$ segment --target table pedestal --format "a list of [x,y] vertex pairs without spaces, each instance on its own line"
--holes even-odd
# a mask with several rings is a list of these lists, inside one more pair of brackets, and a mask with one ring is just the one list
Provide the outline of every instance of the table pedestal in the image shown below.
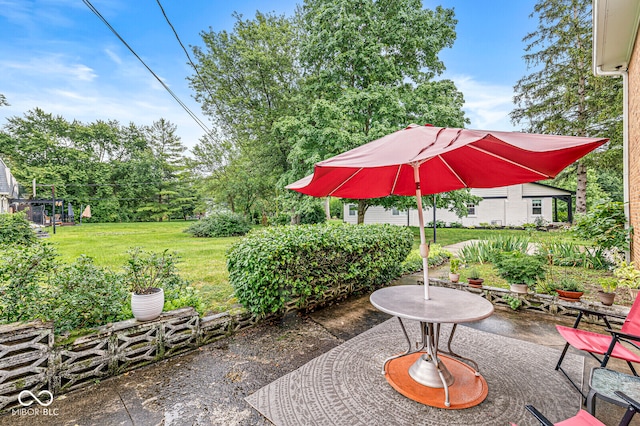
[[[397,391],[408,398],[426,405],[446,409],[462,409],[475,406],[484,401],[488,393],[488,387],[486,381],[482,376],[476,375],[476,371],[468,365],[451,357],[439,354],[438,358],[440,362],[451,375],[455,377],[454,383],[448,387],[450,406],[445,406],[445,390],[441,382],[438,387],[426,386],[417,382],[410,376],[409,371],[412,365],[416,363],[425,353],[416,352],[401,357],[389,360],[385,365],[385,377],[389,384]],[[434,365],[430,362],[420,361],[421,363]]]
[[431,355],[427,353],[423,353],[411,366],[409,369],[409,376],[422,385],[434,388],[442,388],[450,386],[455,382],[454,376],[449,371],[439,356],[436,363]]

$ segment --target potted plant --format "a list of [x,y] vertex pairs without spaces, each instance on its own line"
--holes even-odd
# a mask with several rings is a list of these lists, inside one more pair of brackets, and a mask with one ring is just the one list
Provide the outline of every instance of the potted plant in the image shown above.
[[584,292],[584,288],[582,284],[578,283],[575,279],[568,277],[563,277],[559,282],[556,290],[558,297],[562,300],[576,302],[574,301],[579,301]]
[[478,270],[475,266],[470,268],[467,275],[467,279],[469,286],[476,288],[481,288],[483,283],[484,279],[480,278],[480,275]]
[[600,301],[603,305],[609,306],[613,305],[614,300],[615,296],[615,291],[618,285],[618,280],[614,277],[605,277],[599,279],[599,283],[603,289],[598,291],[598,297]]
[[640,286],[640,271],[635,267],[634,262],[628,262],[622,261],[618,267],[613,271],[614,276],[618,279],[618,284],[619,286],[627,288],[632,299],[632,300],[636,300]]
[[450,260],[450,267],[449,280],[454,283],[456,283],[459,281],[460,275],[459,273],[460,261],[461,260],[456,257],[451,257]]
[[149,321],[155,319],[161,314],[164,304],[164,296],[163,283],[175,274],[175,261],[173,255],[167,253],[167,249],[163,253],[145,252],[138,248],[128,251],[129,257],[124,268],[124,281],[131,293],[131,309],[134,316],[138,321]]
[[527,294],[529,287],[533,288],[538,280],[544,276],[545,272],[543,261],[538,257],[529,255],[519,252],[508,252],[497,256],[495,263],[499,275],[510,283],[511,292]]

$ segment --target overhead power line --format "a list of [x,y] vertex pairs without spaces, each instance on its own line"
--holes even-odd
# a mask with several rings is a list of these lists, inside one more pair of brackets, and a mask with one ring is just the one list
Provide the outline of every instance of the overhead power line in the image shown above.
[[187,57],[188,60],[206,91],[208,92],[212,99],[214,98],[213,94],[206,82],[202,76],[199,72],[197,67],[193,61],[190,55],[181,40],[176,30],[171,22],[168,17],[160,1],[161,0],[156,0],[159,7],[168,24],[173,31],[174,35],[181,47]]
[[192,118],[207,135],[211,135],[211,131],[207,127],[179,98],[164,82],[142,59],[109,23],[91,3],[90,0],[83,0],[84,4],[97,16],[130,51],[156,79],[165,89],[178,103]]

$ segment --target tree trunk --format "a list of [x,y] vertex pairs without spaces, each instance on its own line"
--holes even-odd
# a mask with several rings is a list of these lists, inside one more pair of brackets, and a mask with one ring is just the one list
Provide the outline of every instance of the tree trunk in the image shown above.
[[359,200],[358,203],[358,211],[357,224],[364,224],[364,219],[366,211],[369,207],[365,200]]
[[291,220],[290,224],[293,225],[299,225],[301,220],[300,215],[295,213],[295,209],[292,208],[291,213]]
[[583,161],[579,161],[577,167],[576,175],[577,175],[576,203],[576,213],[585,214],[586,212],[586,200],[587,178],[587,168]]

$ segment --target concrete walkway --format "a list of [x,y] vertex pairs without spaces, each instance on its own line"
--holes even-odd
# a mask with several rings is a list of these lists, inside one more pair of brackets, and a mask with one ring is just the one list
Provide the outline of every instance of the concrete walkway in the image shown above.
[[[365,295],[352,298],[306,316],[293,314],[279,321],[261,324],[223,340],[199,349],[117,377],[111,378],[81,390],[61,395],[55,395],[53,404],[47,408],[47,412],[9,413],[0,418],[0,425],[264,425],[271,424],[248,405],[243,399],[267,384],[366,330],[386,320],[389,316],[375,310]],[[471,326],[475,328],[560,349],[564,343],[555,330],[554,324],[560,320],[540,314],[497,309],[493,316]],[[600,401],[598,405],[598,417],[607,424],[617,424],[622,415],[620,409]],[[399,280],[394,284],[415,284],[417,276],[409,276]],[[640,424],[639,418],[634,424]]]

